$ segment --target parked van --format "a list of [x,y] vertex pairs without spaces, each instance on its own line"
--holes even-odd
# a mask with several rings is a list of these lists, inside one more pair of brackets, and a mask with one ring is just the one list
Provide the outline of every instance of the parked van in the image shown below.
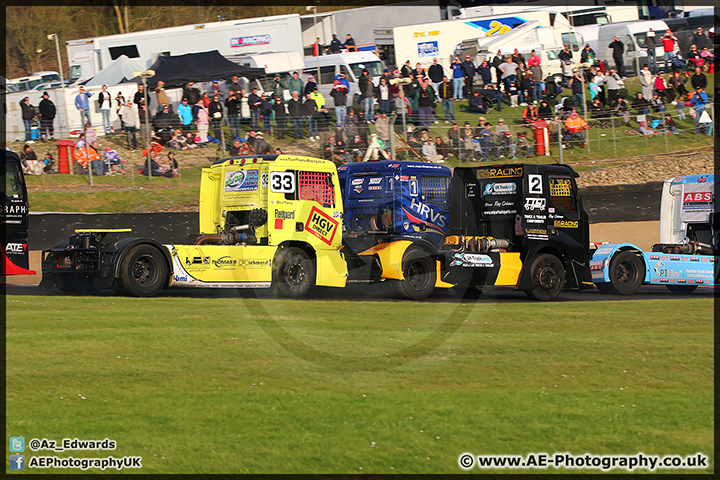
[[42,83],[60,82],[61,80],[59,73],[55,71],[42,71],[40,72],[36,72],[31,75],[36,76],[40,76],[42,79]]
[[29,76],[27,77],[22,77],[8,80],[8,84],[14,85],[20,92],[25,91],[31,90],[43,82],[42,76]]
[[[686,56],[693,42],[693,35],[697,30],[698,27],[702,27],[705,34],[709,32],[717,20],[717,16],[711,15],[700,15],[670,19],[666,19],[665,22],[677,38],[680,49]],[[710,34],[709,41],[711,47],[714,41],[712,33]]]
[[[377,55],[371,52],[362,51],[360,52],[348,52],[304,58],[303,82],[307,82],[308,75],[313,75],[316,82],[320,84],[320,91],[327,101],[331,99],[330,95],[335,75],[343,73],[350,85],[350,91],[348,95],[348,106],[356,93],[359,95],[358,81],[363,71],[367,70],[374,83],[377,85],[380,77],[386,67]],[[318,77],[318,67],[320,72]]]
[[[612,67],[615,65],[612,53],[612,49],[608,46],[616,35],[624,45],[624,52],[623,56],[627,73],[637,73],[643,64],[647,63],[647,53],[646,34],[651,27],[656,34],[656,39],[664,34],[668,27],[665,21],[658,20],[623,22],[599,26],[597,45],[590,44],[595,51],[598,57]],[[656,56],[658,63],[662,62],[664,52],[661,42],[656,42]]]

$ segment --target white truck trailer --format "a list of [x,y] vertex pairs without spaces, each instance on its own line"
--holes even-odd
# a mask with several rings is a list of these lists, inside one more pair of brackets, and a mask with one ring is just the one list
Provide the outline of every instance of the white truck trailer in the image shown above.
[[75,40],[66,42],[70,71],[70,81],[83,81],[91,78],[121,55],[125,55],[143,68],[148,68],[161,56],[179,55],[214,50],[227,57],[271,52],[294,51],[303,56],[301,23],[299,14],[292,14],[267,17],[244,19],[189,25]]

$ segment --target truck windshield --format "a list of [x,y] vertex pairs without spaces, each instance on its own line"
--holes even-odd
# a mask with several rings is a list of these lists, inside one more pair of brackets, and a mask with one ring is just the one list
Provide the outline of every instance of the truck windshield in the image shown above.
[[354,76],[359,79],[361,76],[363,70],[367,70],[370,77],[374,77],[382,75],[384,69],[384,65],[379,61],[371,61],[367,62],[351,63],[350,66]]

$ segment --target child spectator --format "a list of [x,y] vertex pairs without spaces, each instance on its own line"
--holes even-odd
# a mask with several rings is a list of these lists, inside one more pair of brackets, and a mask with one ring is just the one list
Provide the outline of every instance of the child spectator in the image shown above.
[[43,164],[43,172],[48,174],[55,173],[56,173],[55,169],[53,168],[54,166],[54,159],[51,153],[49,152],[48,152],[42,162]]
[[[111,172],[120,170],[119,171],[124,174],[126,171],[124,167],[125,160],[122,160],[116,150],[112,149],[109,147],[105,147],[104,155],[105,161],[107,165],[107,170]],[[112,168],[115,166],[116,168]]]
[[681,98],[679,101],[675,102],[676,110],[677,108],[678,119],[684,121],[686,120],[685,110],[685,106],[686,106],[684,98]]
[[515,81],[511,81],[508,89],[508,93],[510,97],[511,101],[511,108],[519,107],[518,106],[519,91],[516,85]]
[[529,157],[535,155],[533,145],[528,142],[525,132],[519,132],[518,135],[517,147],[521,149],[523,148],[526,149],[527,155]]

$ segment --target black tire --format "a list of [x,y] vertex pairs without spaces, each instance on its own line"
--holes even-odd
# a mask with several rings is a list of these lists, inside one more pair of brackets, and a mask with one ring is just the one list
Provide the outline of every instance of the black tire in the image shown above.
[[404,279],[397,281],[397,289],[405,298],[417,300],[423,299],[430,295],[435,286],[436,280],[436,273],[434,261],[427,253],[421,250],[415,249],[405,253],[403,260],[402,268]]
[[669,291],[675,294],[689,294],[696,290],[697,285],[666,285]]
[[457,293],[462,299],[467,300],[475,300],[479,298],[482,294],[482,290],[477,289],[467,284],[459,284],[452,287],[453,291]]
[[162,253],[155,247],[148,245],[138,245],[133,247],[126,253],[121,262],[117,282],[119,289],[124,295],[136,297],[148,297],[156,295],[168,283],[168,267]]
[[550,301],[555,299],[564,288],[565,280],[565,272],[563,264],[556,256],[549,254],[540,254],[534,260],[531,265],[531,274],[534,288],[525,292],[527,296],[533,299],[541,301]]
[[627,251],[621,251],[614,255],[609,264],[609,275],[610,281],[607,285],[610,293],[622,295],[629,295],[635,293],[642,284],[644,280],[644,266],[642,261],[635,253]]
[[277,265],[276,273],[274,280],[277,286],[279,294],[290,298],[297,298],[305,296],[314,285],[315,277],[315,269],[312,261],[306,252],[299,248],[295,247],[290,247],[280,253],[276,259]]
[[595,284],[595,285],[601,293],[606,294],[612,294],[611,287],[609,283],[603,282],[604,283],[599,283]]

